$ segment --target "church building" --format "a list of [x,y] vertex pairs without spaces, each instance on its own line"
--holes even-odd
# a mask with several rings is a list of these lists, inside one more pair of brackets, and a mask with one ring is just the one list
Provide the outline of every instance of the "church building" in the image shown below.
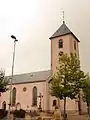
[[[55,106],[59,106],[62,112],[63,110],[63,101],[61,100],[59,100],[55,97],[51,96],[49,92],[49,82],[52,75],[56,72],[56,68],[58,65],[58,57],[64,53],[76,52],[78,56],[79,54],[79,47],[78,42],[79,44],[79,40],[67,26],[65,23],[65,21],[63,21],[63,23],[55,33],[49,38],[51,42],[51,69],[46,71],[42,71],[29,73],[14,75],[13,79],[12,92],[12,104],[14,109],[16,106],[16,105],[20,104],[22,109],[27,110],[37,110],[40,106],[42,109],[43,110],[54,110],[55,108]],[[8,109],[9,99],[9,91],[6,92],[1,94],[0,101],[1,105],[1,108]],[[67,101],[67,105],[66,107],[67,111],[78,111],[78,101],[74,100],[72,100],[68,98]],[[81,104],[81,109],[84,109],[84,103]]]

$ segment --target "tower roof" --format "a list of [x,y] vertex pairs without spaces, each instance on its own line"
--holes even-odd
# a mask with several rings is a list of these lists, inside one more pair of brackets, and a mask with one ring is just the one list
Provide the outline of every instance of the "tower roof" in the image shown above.
[[61,36],[63,36],[68,34],[72,34],[75,39],[79,42],[80,42],[78,39],[70,30],[66,25],[64,21],[63,22],[63,23],[59,28],[49,39],[55,38]]

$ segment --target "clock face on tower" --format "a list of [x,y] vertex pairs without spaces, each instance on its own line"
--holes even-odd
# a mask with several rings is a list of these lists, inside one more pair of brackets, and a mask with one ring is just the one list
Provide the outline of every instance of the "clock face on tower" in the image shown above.
[[26,92],[27,88],[25,86],[23,89],[23,92]]

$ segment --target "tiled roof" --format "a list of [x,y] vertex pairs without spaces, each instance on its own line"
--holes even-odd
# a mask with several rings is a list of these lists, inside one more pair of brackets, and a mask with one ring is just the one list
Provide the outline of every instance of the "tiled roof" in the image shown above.
[[79,42],[78,38],[75,36],[66,25],[64,22],[59,28],[49,39],[50,39],[61,36],[69,34],[72,34],[74,36],[72,37],[76,37],[74,38]]
[[[42,71],[36,72],[26,73],[22,74],[14,75],[12,83],[15,84],[29,83],[34,82],[42,82],[48,79],[51,75],[51,71],[49,70],[47,71]],[[9,76],[7,77],[11,78],[11,76]]]

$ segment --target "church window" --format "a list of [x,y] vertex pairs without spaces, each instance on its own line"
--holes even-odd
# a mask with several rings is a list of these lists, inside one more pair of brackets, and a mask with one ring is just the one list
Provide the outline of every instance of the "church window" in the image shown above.
[[74,41],[74,48],[76,51],[76,41]]
[[60,39],[58,45],[59,48],[63,48],[63,41],[64,40]]
[[16,102],[16,88],[14,87],[12,91],[12,105],[15,106]]
[[33,100],[32,104],[33,106],[37,106],[37,88],[38,87],[34,86],[33,91]]
[[53,106],[56,106],[56,100],[53,100]]

